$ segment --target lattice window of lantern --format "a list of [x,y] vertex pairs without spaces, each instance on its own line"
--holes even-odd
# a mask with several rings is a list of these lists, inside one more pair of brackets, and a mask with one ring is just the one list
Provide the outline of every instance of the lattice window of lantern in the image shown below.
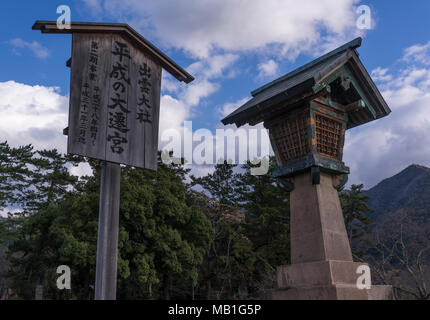
[[307,155],[310,153],[310,145],[307,133],[309,125],[309,116],[306,114],[301,116],[288,119],[279,123],[270,130],[272,136],[274,140],[279,153],[284,161],[288,161],[298,159]]
[[331,118],[318,114],[316,114],[316,125],[317,147],[317,151],[321,154],[334,158],[338,159],[340,155],[340,144],[342,129],[342,123]]

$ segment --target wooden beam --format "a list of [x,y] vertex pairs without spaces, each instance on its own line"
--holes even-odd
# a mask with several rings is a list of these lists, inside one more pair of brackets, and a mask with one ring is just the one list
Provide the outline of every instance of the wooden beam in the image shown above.
[[375,99],[382,107],[381,113],[385,116],[391,113],[391,110],[387,104],[384,98],[375,84],[373,80],[362,63],[358,56],[353,56],[352,59],[355,63],[350,65],[355,69],[355,68],[358,70],[354,70],[356,74],[359,74],[364,78],[363,81],[365,83],[369,86],[370,90],[375,97]]
[[345,106],[345,111],[348,113],[357,111],[363,108],[366,108],[366,106],[365,102],[361,99],[355,102]]

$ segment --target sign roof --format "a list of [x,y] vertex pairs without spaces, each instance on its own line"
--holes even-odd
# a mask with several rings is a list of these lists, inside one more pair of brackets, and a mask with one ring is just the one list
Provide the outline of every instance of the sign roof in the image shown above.
[[186,83],[192,82],[195,78],[191,75],[172,60],[136,31],[127,24],[121,23],[105,23],[83,22],[71,22],[71,29],[58,29],[56,21],[36,21],[31,29],[36,30],[41,30],[42,33],[108,33],[119,34],[125,37],[143,51],[152,56],[152,58],[177,79]]

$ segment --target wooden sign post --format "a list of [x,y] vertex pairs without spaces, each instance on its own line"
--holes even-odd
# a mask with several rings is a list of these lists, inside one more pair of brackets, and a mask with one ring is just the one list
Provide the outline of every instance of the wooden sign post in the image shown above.
[[158,136],[160,109],[160,99],[162,68],[168,71],[180,81],[191,82],[194,78],[126,24],[84,23],[72,23],[71,29],[58,29],[56,23],[51,21],[37,21],[32,28],[46,33],[73,33],[72,57],[68,64],[71,68],[71,81],[68,136],[68,153],[102,160],[96,276],[95,300],[115,300],[116,294],[119,211],[121,164],[157,171]]
[[100,194],[98,237],[96,269],[95,296],[95,300],[116,300],[116,295],[117,263],[118,241],[119,217],[120,191],[120,183],[121,169],[120,165],[108,162],[104,162],[102,166]]

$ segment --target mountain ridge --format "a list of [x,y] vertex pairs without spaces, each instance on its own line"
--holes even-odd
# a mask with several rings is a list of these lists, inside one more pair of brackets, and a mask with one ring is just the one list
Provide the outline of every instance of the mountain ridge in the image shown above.
[[368,215],[374,220],[377,221],[388,214],[401,210],[406,210],[414,214],[424,214],[430,218],[430,188],[430,168],[422,165],[412,164],[397,174],[389,178],[383,180],[375,186],[367,191],[366,194],[369,198],[368,203],[369,207],[376,212]]

